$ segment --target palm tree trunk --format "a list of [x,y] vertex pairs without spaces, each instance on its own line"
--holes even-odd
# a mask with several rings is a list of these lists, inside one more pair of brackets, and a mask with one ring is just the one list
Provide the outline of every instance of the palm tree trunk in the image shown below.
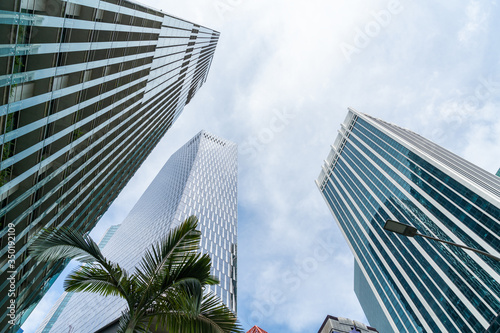
[[125,331],[125,333],[134,333],[134,331],[135,325],[134,325],[130,323],[127,327]]
[[129,321],[126,328],[125,333],[134,333],[135,327],[137,322],[136,318],[132,317]]

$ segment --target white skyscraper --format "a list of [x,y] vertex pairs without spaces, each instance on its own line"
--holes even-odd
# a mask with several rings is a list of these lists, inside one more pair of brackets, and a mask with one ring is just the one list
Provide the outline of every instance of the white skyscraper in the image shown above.
[[[117,262],[127,270],[132,272],[146,249],[163,238],[170,230],[191,215],[197,216],[199,220],[199,227],[202,234],[201,247],[203,253],[210,253],[212,260],[212,272],[220,281],[220,285],[210,287],[228,308],[236,313],[236,253],[237,231],[237,145],[202,131],[174,154],[170,158],[104,248],[103,253],[108,259]],[[43,323],[50,323],[39,328],[38,332],[67,332],[70,328],[72,333],[94,332],[119,318],[126,305],[125,301],[117,297],[104,297],[88,293],[74,293],[63,308],[51,311],[52,318],[46,319]]]

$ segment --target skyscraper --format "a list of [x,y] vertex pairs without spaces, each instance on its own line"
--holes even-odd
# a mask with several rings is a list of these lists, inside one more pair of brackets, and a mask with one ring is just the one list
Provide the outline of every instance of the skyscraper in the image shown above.
[[479,249],[494,254],[500,252],[500,179],[413,132],[350,109],[317,181],[318,188],[335,218],[355,257],[355,291],[370,323],[382,332],[482,332],[487,329],[500,311],[500,264],[494,260],[476,253],[422,238],[407,238],[382,230],[386,219],[392,219],[417,227],[421,233]]
[[325,319],[322,325],[318,331],[318,333],[378,333],[377,329],[366,325],[360,322],[355,321],[347,318],[337,317],[328,315]]
[[26,251],[33,237],[43,227],[64,225],[87,231],[92,228],[206,79],[219,36],[217,32],[127,0],[28,0],[24,1],[2,0],[0,6],[0,138],[1,145],[0,178],[1,261],[0,266],[0,332],[7,331],[8,305],[15,299],[15,321],[21,324],[62,269],[65,263],[37,265]]
[[[220,285],[209,287],[229,309],[236,313],[236,258],[237,224],[237,148],[235,144],[202,131],[176,152],[167,162],[104,248],[103,253],[108,259],[117,262],[124,268],[132,272],[146,249],[163,238],[170,230],[191,215],[196,215],[199,220],[199,229],[202,233],[201,248],[202,253],[209,253],[212,259],[212,273],[221,281]],[[39,328],[38,332],[67,332],[70,327],[75,332],[93,332],[111,323],[119,317],[126,304],[122,299],[115,297],[104,297],[87,293],[73,293],[63,310],[59,312],[57,320],[46,319],[45,322],[52,322],[52,326],[45,325]]]

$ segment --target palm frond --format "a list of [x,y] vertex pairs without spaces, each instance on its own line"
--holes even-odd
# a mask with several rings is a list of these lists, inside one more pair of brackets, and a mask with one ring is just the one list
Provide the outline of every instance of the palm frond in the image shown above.
[[152,246],[152,249],[146,252],[141,262],[137,271],[139,276],[142,277],[146,281],[150,281],[155,278],[158,273],[162,270],[167,262],[171,265],[175,265],[189,253],[194,252],[198,249],[201,237],[201,233],[196,230],[198,221],[195,216],[191,216],[178,226],[170,231],[164,240]]
[[164,279],[162,282],[161,287],[165,289],[170,285],[182,280],[194,278],[200,281],[201,285],[211,285],[219,283],[218,279],[210,274],[211,266],[211,259],[209,255],[197,253],[186,257],[176,266],[172,267],[168,270],[165,271]]
[[37,238],[30,247],[31,254],[39,261],[55,261],[62,259],[70,258],[85,263],[105,260],[97,244],[87,235],[83,235],[79,232],[75,230],[67,228],[56,229],[52,228],[50,229],[44,229],[39,233]]
[[186,278],[184,279],[176,282],[175,286],[178,288],[182,289],[184,293],[185,293],[189,296],[195,295],[199,295],[203,293],[203,286],[198,279],[194,278]]
[[123,289],[120,281],[124,275],[123,270],[118,265],[107,260],[102,254],[98,246],[90,236],[82,234],[79,231],[68,228],[59,228],[43,229],[38,235],[37,239],[33,242],[30,248],[31,253],[38,261],[54,261],[68,258],[77,260],[84,263],[97,263],[101,265],[103,269],[107,271],[114,285],[121,290],[122,295],[127,295],[126,289]]
[[[146,295],[150,295],[152,290],[157,290],[158,281],[166,280],[163,277],[171,267],[177,267],[185,262],[187,257],[194,255],[199,246],[201,236],[200,232],[196,230],[197,224],[197,217],[191,216],[177,227],[171,230],[165,239],[157,244],[147,251],[136,269],[135,275],[139,284],[141,285],[141,289]],[[157,294],[155,291],[153,294]]]
[[202,287],[206,285],[213,285],[219,283],[218,279],[210,274],[211,262],[209,255],[205,254],[194,253],[185,257],[183,261],[178,263],[175,267],[166,268],[158,274],[155,280],[148,285],[145,285],[142,280],[138,279],[137,284],[138,288],[143,296],[141,304],[147,307],[161,298],[166,302],[165,297],[169,295],[169,289],[174,288],[182,288],[191,295],[200,293]]
[[169,297],[168,304],[163,310],[158,307],[150,315],[155,318],[155,325],[152,327],[157,331],[159,327],[162,331],[173,332],[192,332],[215,333],[237,333],[244,332],[238,322],[236,317],[217,297],[210,293],[204,294],[190,295],[184,292],[179,292],[176,297]]
[[[99,294],[103,296],[119,296],[126,299],[128,296],[123,294],[122,288],[116,285],[116,281],[110,276],[109,272],[101,267],[93,265],[85,265],[69,274],[64,282],[64,289],[68,292],[91,292]],[[122,285],[127,283],[122,282]]]
[[150,327],[160,328],[162,332],[183,332],[224,333],[243,332],[234,314],[213,295],[204,293],[204,286],[218,284],[218,279],[211,275],[211,260],[209,255],[198,253],[201,235],[197,229],[197,217],[191,216],[171,231],[165,239],[152,247],[145,255],[134,274],[129,274],[116,263],[106,260],[97,245],[89,236],[70,229],[46,229],[41,232],[31,246],[30,250],[34,257],[41,261],[53,261],[71,258],[88,264],[70,274],[65,281],[65,291],[76,292],[91,292],[106,296],[119,296],[126,299],[129,309],[123,313],[119,323],[119,332],[130,332],[147,333]]
[[[242,328],[238,322],[236,317],[225,305],[221,303],[220,299],[212,293],[208,293],[203,296],[203,302],[202,300],[200,315],[198,316],[199,320],[210,327],[215,325],[216,326],[223,330],[223,332],[243,332]],[[209,332],[208,330],[202,329],[201,332]]]

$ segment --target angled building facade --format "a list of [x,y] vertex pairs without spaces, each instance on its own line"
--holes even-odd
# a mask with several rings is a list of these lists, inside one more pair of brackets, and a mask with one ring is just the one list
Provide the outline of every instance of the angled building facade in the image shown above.
[[[237,145],[202,131],[176,152],[167,162],[104,248],[103,253],[107,258],[118,263],[128,271],[132,271],[140,261],[145,250],[160,240],[174,227],[191,215],[196,215],[199,220],[199,227],[202,234],[201,251],[210,254],[212,261],[212,272],[220,281],[220,285],[207,287],[218,296],[229,309],[236,313],[236,292],[237,192]],[[42,325],[38,331],[42,333],[55,332],[67,333],[70,328],[75,332],[94,332],[117,320],[127,303],[117,297],[104,297],[87,293],[74,293],[61,311],[53,310],[57,315],[57,319],[48,318],[44,321],[51,324]]]
[[377,329],[366,325],[360,322],[352,320],[347,318],[339,317],[328,315],[325,319],[323,323],[318,332],[319,333],[378,333]]
[[331,212],[334,216],[355,257],[355,291],[370,323],[382,332],[483,332],[491,327],[500,310],[500,264],[494,260],[476,253],[418,237],[408,238],[382,230],[387,218],[415,226],[422,233],[441,239],[465,245],[498,255],[500,248],[500,179],[413,132],[350,109],[316,183]]
[[2,145],[0,167],[0,256],[0,315],[2,319],[0,332],[7,332],[7,305],[15,299],[15,322],[22,323],[66,264],[36,264],[26,251],[34,236],[43,227],[63,225],[89,231],[96,223],[206,79],[220,33],[127,0],[1,0],[0,6],[0,141]]

